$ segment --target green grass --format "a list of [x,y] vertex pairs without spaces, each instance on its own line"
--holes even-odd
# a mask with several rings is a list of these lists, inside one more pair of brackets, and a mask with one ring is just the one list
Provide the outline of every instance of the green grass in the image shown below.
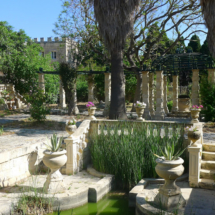
[[[101,126],[101,135],[92,135],[90,141],[90,148],[93,166],[98,171],[115,175],[116,180],[122,184],[124,188],[129,189],[139,182],[142,178],[146,178],[151,177],[156,178],[158,177],[155,171],[156,161],[155,163],[156,158],[153,153],[161,155],[160,150],[161,148],[163,150],[167,142],[171,144],[174,143],[176,150],[183,149],[183,139],[176,134],[176,132],[172,132],[173,134],[171,140],[167,135],[162,138],[160,136],[160,130],[155,128],[155,124],[151,123],[133,123],[119,122],[118,124],[106,126]],[[168,129],[164,129],[166,135],[168,133]],[[119,130],[123,131],[119,136],[118,133]],[[108,133],[106,136],[104,132]],[[183,129],[182,125],[180,129]]]

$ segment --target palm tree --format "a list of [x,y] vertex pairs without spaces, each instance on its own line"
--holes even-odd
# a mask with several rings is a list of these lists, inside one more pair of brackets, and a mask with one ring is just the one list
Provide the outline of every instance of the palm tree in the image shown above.
[[99,31],[101,37],[110,53],[111,57],[111,101],[109,117],[111,119],[123,119],[127,118],[126,114],[125,101],[125,93],[124,89],[125,81],[123,69],[123,50],[127,36],[132,32],[133,28],[134,18],[134,14],[139,4],[139,0],[91,0],[94,6],[94,11],[96,19],[98,23]]
[[209,49],[213,57],[215,57],[215,24],[215,12],[214,14],[215,6],[215,1],[213,0],[200,0],[201,5],[202,7],[202,11],[206,24],[206,25],[208,29],[207,42],[208,40]]

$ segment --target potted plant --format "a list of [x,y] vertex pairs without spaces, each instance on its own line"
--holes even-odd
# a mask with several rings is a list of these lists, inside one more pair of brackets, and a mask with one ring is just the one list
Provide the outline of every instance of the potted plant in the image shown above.
[[[175,184],[176,179],[182,175],[184,171],[184,167],[183,166],[184,160],[180,157],[185,150],[186,148],[182,150],[175,153],[175,147],[173,142],[172,145],[168,143],[166,146],[164,151],[161,150],[162,157],[155,154],[153,154],[159,158],[155,159],[157,164],[155,168],[156,172],[160,177],[165,179],[165,184],[160,187],[159,189],[159,193],[155,198],[155,202],[159,203],[161,199],[162,201],[163,206],[167,209],[174,207],[178,205],[179,201],[181,201],[180,204],[182,205],[186,204],[184,199],[181,195],[181,191],[179,187]],[[169,200],[168,202],[168,198],[174,198],[177,200]]]
[[196,126],[192,126],[194,127],[186,127],[185,130],[188,134],[188,139],[190,139],[193,143],[194,146],[198,146],[195,144],[201,137],[201,133]]
[[92,102],[88,102],[86,106],[88,109],[88,113],[90,121],[91,120],[96,120],[96,119],[95,115],[94,117],[96,108],[95,106]]
[[66,123],[65,129],[70,136],[72,135],[77,128],[76,124],[76,120],[74,118],[71,120],[67,120]]
[[190,108],[191,114],[191,119],[192,117],[191,123],[198,123],[199,122],[198,117],[199,119],[199,114],[201,110],[203,107],[202,105],[198,106],[197,105],[193,105],[191,109]]
[[189,112],[190,106],[190,97],[187,95],[179,95],[178,98],[178,107],[180,112]]
[[64,150],[61,148],[62,140],[63,142],[63,137],[58,138],[56,134],[54,134],[52,135],[50,143],[45,144],[47,148],[43,153],[44,153],[43,162],[47,167],[51,169],[51,171],[48,175],[45,183],[44,184],[44,191],[48,193],[54,193],[59,191],[63,191],[65,188],[64,184],[63,183],[63,179],[62,175],[59,170],[60,168],[66,164],[67,160],[66,150]]
[[136,110],[137,116],[138,114],[137,120],[140,121],[144,121],[145,119],[141,116],[143,116],[144,110],[146,106],[146,105],[143,101],[142,103],[138,101],[134,104],[134,106]]

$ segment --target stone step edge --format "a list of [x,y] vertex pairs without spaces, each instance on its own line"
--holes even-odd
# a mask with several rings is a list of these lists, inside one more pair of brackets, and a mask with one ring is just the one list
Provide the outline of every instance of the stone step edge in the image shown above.
[[206,189],[215,190],[215,181],[211,179],[206,179],[202,178],[199,180],[199,184],[198,184],[200,188]]
[[[165,180],[161,178],[156,178],[158,179],[152,178],[145,178],[141,180],[129,193],[129,207],[135,207],[136,205],[136,195],[137,197],[138,193],[140,193],[150,184],[164,184]],[[177,181],[179,182],[188,180],[189,174],[187,173],[185,173],[176,180]]]
[[114,175],[108,174],[103,173],[99,172],[96,170],[90,165],[88,165],[87,170],[88,173],[93,176],[101,178],[95,185],[89,186],[88,195],[88,202],[95,202],[95,203],[99,201],[105,195],[111,191],[115,186],[115,179]]

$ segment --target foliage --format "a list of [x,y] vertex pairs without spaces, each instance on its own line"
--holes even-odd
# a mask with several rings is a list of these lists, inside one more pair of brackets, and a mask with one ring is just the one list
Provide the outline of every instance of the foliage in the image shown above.
[[4,131],[4,126],[1,126],[0,131],[0,137],[3,133]]
[[[167,142],[170,144],[174,143],[177,150],[182,148],[182,136],[178,140],[176,134],[173,134],[171,139],[167,136],[160,138],[160,130],[155,128],[155,124],[151,123],[143,124],[145,123],[131,123],[121,122],[112,126],[101,125],[101,131],[99,135],[93,134],[90,140],[90,149],[94,168],[99,171],[105,173],[114,174],[118,182],[122,182],[124,187],[129,188],[135,184],[139,182],[140,179],[150,177],[157,177],[155,170],[155,164],[156,166],[155,158],[153,153],[159,153],[161,147],[162,151]],[[165,134],[167,134],[169,130],[165,129]]]
[[23,30],[13,31],[13,28],[5,22],[0,22],[0,54],[1,58],[0,59],[0,63],[2,66],[2,70],[5,75],[6,82],[11,83],[15,86],[15,90],[19,93],[23,95],[27,93],[34,88],[38,87],[38,74],[35,72],[39,70],[39,67],[43,67],[44,70],[51,67],[51,56],[47,55],[43,57],[38,54],[44,49],[38,44],[33,42],[30,37],[27,36]]
[[49,109],[45,106],[45,103],[47,99],[46,95],[44,94],[43,93],[40,89],[36,89],[35,91],[31,92],[31,94],[26,94],[25,97],[27,101],[31,104],[30,110],[30,114],[33,119],[40,122],[40,121],[44,121],[46,119],[46,115],[49,113]]
[[86,75],[78,75],[76,83],[77,96],[77,100],[80,101],[85,102],[83,101],[87,101],[88,97],[88,84],[86,79]]
[[57,135],[58,134],[53,134],[53,136],[51,138],[50,144],[46,143],[48,144],[44,144],[46,145],[48,150],[52,152],[57,152],[61,150],[62,140],[63,142],[63,137],[58,138]]
[[200,51],[201,53],[206,55],[211,56],[211,55],[208,44],[207,39],[206,39],[201,47]]
[[76,120],[73,118],[72,120],[68,120],[66,121],[66,125],[76,125]]
[[5,102],[3,98],[0,98],[0,105],[4,104]]
[[164,160],[168,160],[170,161],[177,160],[183,153],[186,149],[186,148],[180,150],[175,153],[175,144],[173,141],[171,145],[168,141],[165,147],[164,148],[164,152],[161,148],[160,151],[163,157],[159,156],[156,154],[154,154],[155,156]]
[[192,47],[193,52],[200,52],[201,46],[199,37],[195,34],[195,35],[192,36],[189,43],[188,44],[189,47]]
[[205,110],[200,111],[205,114],[205,120],[208,121],[215,121],[215,88],[215,84],[209,83],[206,77],[202,77],[202,80],[200,86],[201,99],[203,106],[204,104]]
[[168,100],[167,105],[169,112],[171,112],[173,105],[173,101],[171,101],[173,100],[169,101]]

